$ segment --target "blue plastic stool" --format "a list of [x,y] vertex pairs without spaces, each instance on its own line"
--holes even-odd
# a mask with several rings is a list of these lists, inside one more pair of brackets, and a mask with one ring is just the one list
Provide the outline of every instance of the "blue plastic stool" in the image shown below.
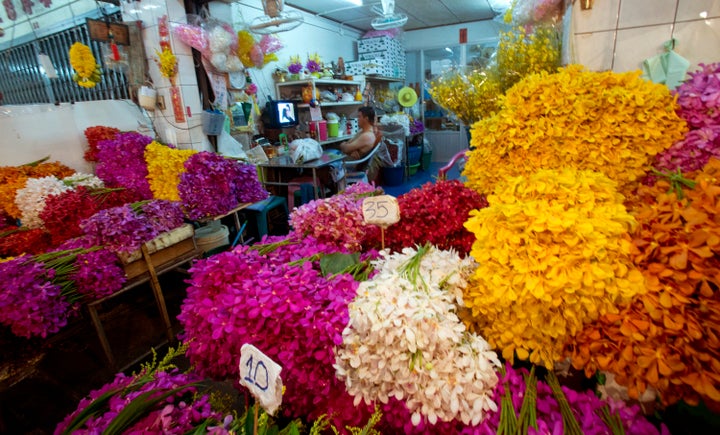
[[286,216],[289,216],[287,202],[285,198],[276,196],[271,196],[266,199],[255,203],[247,207],[243,211],[249,212],[249,218],[253,218],[259,239],[268,234],[268,215],[269,211],[281,206]]

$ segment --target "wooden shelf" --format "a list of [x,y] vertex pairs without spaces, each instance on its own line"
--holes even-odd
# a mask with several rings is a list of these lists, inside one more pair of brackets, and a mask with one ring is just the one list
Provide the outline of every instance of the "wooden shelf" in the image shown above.
[[[320,102],[319,105],[321,107],[344,106],[361,105],[364,103],[361,101],[344,102],[340,101],[342,102]],[[310,107],[309,104],[305,103],[302,103],[298,104],[299,109],[300,108],[306,108]]]
[[350,135],[344,135],[346,136],[341,136],[330,138],[324,141],[319,142],[321,146],[339,142],[351,139],[354,136]]
[[386,82],[389,83],[401,83],[405,81],[405,79],[382,76],[378,76],[366,75],[365,78],[366,81]]

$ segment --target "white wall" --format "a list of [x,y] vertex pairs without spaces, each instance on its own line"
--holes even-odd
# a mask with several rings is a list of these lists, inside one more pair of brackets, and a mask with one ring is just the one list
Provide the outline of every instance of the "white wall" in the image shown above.
[[95,102],[81,102],[56,106],[50,104],[42,105],[0,106],[0,130],[2,134],[0,141],[0,166],[12,166],[28,163],[50,155],[52,161],[58,161],[78,171],[89,173],[94,172],[91,164],[85,161],[83,156],[87,146],[84,131],[87,127],[99,125],[113,127],[126,131],[138,129],[139,123],[146,124],[147,120],[132,101],[107,100]]
[[581,10],[578,3],[575,4],[573,14],[573,27],[576,61],[595,71],[611,70],[621,72],[640,69],[643,60],[663,52],[663,43],[674,37],[677,41],[676,52],[691,62],[690,71],[695,70],[698,63],[708,63],[720,61],[720,0],[595,0],[592,10]]

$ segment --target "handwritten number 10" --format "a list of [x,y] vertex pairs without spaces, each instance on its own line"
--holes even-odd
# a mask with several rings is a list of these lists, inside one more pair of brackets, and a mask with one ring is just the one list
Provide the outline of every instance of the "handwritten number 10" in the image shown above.
[[[249,368],[248,372],[248,376],[245,376],[245,381],[258,387],[261,391],[266,391],[269,385],[269,376],[267,368],[263,361],[257,361],[253,371],[253,358],[251,355],[245,365]],[[264,384],[258,381],[258,372],[261,367],[264,374]],[[262,372],[260,376],[263,376]],[[250,376],[252,373],[252,377]]]

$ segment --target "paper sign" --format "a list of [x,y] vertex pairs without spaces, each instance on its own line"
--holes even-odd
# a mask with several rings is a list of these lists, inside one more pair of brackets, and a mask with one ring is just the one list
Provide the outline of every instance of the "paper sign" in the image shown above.
[[310,112],[310,116],[312,121],[318,121],[322,120],[322,115],[321,108],[318,106],[314,106],[316,107],[311,107],[309,108]]
[[239,367],[240,375],[240,384],[248,389],[252,395],[256,398],[269,415],[273,415],[280,405],[282,401],[282,381],[280,374],[282,367],[276,363],[251,344],[246,343],[241,348],[241,354]]
[[378,225],[382,227],[386,227],[398,222],[400,219],[400,214],[397,200],[395,197],[388,195],[381,195],[364,199],[362,206],[363,217],[366,224],[367,223]]

